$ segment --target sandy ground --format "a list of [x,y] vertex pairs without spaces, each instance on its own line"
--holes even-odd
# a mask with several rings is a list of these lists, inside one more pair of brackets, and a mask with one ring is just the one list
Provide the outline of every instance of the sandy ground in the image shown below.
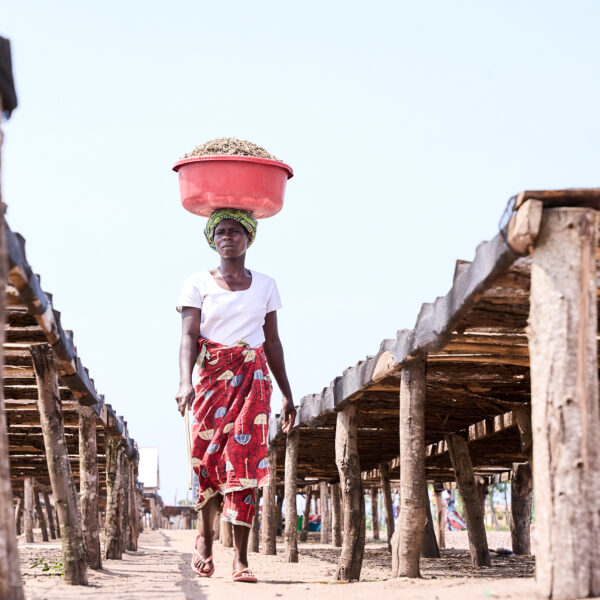
[[[492,568],[473,569],[470,565],[466,532],[447,533],[448,549],[444,550],[442,559],[421,560],[422,580],[390,579],[390,560],[385,543],[367,542],[361,583],[332,583],[339,549],[318,543],[318,533],[307,542],[299,545],[300,563],[288,564],[283,561],[283,541],[278,539],[278,556],[250,555],[251,566],[259,578],[258,585],[231,582],[232,550],[215,543],[215,573],[211,579],[198,579],[189,566],[195,532],[178,530],[144,531],[140,538],[138,552],[127,552],[121,561],[106,560],[101,571],[88,570],[89,587],[67,586],[52,568],[43,572],[44,563],[50,567],[60,558],[60,543],[54,542],[27,544],[20,540],[21,561],[27,600],[59,600],[97,598],[109,600],[140,600],[144,599],[193,600],[211,599],[248,600],[248,594],[262,599],[281,598],[291,600],[321,597],[333,600],[355,598],[372,600],[374,596],[434,600],[468,600],[494,598],[530,599],[534,597],[533,561],[531,557],[503,556],[492,552]],[[489,533],[489,545],[491,549],[511,546],[509,533]],[[40,558],[42,563],[32,567]]]

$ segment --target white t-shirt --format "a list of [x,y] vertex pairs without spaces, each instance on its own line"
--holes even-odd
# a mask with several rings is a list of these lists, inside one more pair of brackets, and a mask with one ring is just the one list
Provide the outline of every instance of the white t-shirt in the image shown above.
[[177,309],[180,313],[183,307],[193,307],[201,309],[200,335],[221,344],[231,346],[242,340],[254,348],[262,345],[265,340],[263,329],[266,313],[281,309],[281,302],[275,280],[268,276],[251,270],[252,280],[250,287],[246,290],[238,291],[229,291],[219,286],[208,269],[191,275],[184,283],[177,304]]

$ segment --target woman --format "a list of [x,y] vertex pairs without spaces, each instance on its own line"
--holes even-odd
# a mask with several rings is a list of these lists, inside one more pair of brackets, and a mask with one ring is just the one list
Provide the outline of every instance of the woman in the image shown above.
[[[200,534],[196,538],[192,567],[199,576],[210,577],[214,571],[212,552],[214,519],[218,509],[222,506],[222,520],[233,523],[235,553],[233,567],[233,581],[257,582],[248,566],[247,551],[248,536],[255,510],[256,488],[267,485],[270,477],[267,448],[271,390],[270,369],[283,395],[283,429],[287,434],[293,425],[296,413],[286,372],[282,345],[278,333],[276,311],[282,306],[274,279],[245,268],[246,251],[255,239],[257,223],[250,212],[233,209],[219,209],[209,218],[205,231],[207,242],[220,255],[220,267],[190,276],[183,285],[177,307],[182,315],[182,337],[180,351],[180,386],[176,397],[181,415],[190,406],[193,414],[192,439],[192,462],[199,481],[199,497],[197,506],[202,518]],[[192,382],[195,364],[199,368]]]

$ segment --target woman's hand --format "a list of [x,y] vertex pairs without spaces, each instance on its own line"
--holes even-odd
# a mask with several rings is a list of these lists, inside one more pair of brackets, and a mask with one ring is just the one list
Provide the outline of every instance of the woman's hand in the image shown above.
[[185,408],[188,407],[191,409],[195,394],[193,386],[189,383],[181,383],[178,392],[176,396],[176,400],[178,404],[178,409],[182,417],[185,413]]
[[282,400],[282,412],[283,416],[282,431],[287,434],[290,432],[294,425],[295,421],[296,414],[296,410],[292,401],[292,400],[284,396]]

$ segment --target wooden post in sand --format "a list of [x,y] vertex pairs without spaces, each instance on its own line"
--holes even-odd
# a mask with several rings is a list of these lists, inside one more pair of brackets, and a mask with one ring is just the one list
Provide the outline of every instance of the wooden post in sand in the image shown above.
[[86,555],[86,563],[93,569],[102,569],[102,564],[98,520],[98,471],[96,433],[96,415],[91,407],[79,407],[79,451],[80,473],[80,491],[82,526]]
[[331,505],[332,519],[331,544],[335,547],[341,547],[343,535],[342,534],[342,508],[340,486],[339,482],[331,485]]
[[262,488],[257,488],[255,496],[255,511],[249,536],[248,551],[258,553],[259,551],[259,513],[260,501],[262,493]]
[[511,484],[511,519],[510,524],[512,545],[512,549],[515,554],[524,555],[531,555],[530,534],[530,527],[532,503],[532,473],[529,463],[514,463]]
[[23,499],[18,496],[17,501],[15,508],[14,519],[15,523],[15,527],[17,535],[21,535],[21,520],[23,509]]
[[[122,559],[121,499],[121,462],[120,457],[121,451],[120,442],[116,437],[106,436],[106,509],[104,551],[104,558],[109,559]],[[151,497],[150,502],[152,513],[153,530],[154,524],[155,499]]]
[[424,502],[425,506],[426,520],[420,556],[424,558],[440,558],[440,552],[436,537],[434,525],[431,510],[431,505],[429,500],[428,487],[426,482],[423,492],[424,494]]
[[263,488],[263,500],[262,523],[261,531],[262,533],[262,544],[261,553],[268,555],[276,555],[276,532],[277,528],[276,515],[277,508],[276,503],[276,482],[277,456],[276,449],[273,447],[269,449],[269,460],[271,475],[269,485]]
[[126,451],[123,448],[120,454],[120,469],[121,473],[120,490],[120,500],[121,504],[120,509],[121,531],[121,548],[123,553],[127,549],[130,543],[131,524],[129,495],[130,489],[130,466]]
[[75,585],[87,585],[85,554],[78,494],[74,484],[65,436],[61,409],[57,374],[54,364],[53,352],[49,344],[44,343],[30,346],[29,351],[32,357],[38,391],[37,403],[42,427],[48,470],[56,505],[56,509],[62,531],[62,551],[65,573],[65,582]]
[[220,530],[220,541],[224,547],[233,547],[234,543],[233,532],[233,527],[231,522],[227,521],[221,521]]
[[337,414],[335,445],[336,463],[339,472],[343,511],[343,526],[344,536],[341,553],[335,578],[341,581],[359,580],[363,560],[365,540],[365,510],[359,458],[357,444],[357,428],[358,408],[356,402],[348,402]]
[[379,495],[378,490],[375,486],[370,489],[371,512],[372,522],[373,540],[378,541],[380,536],[379,533],[379,524],[378,501]]
[[438,548],[445,548],[445,512],[442,495],[443,491],[443,484],[435,481],[434,486],[436,509],[437,534]]
[[472,562],[473,566],[491,566],[481,501],[478,491],[474,473],[466,440],[460,434],[446,435],[446,440],[458,487],[463,503]]
[[330,524],[329,495],[329,491],[327,482],[320,482],[319,486],[320,488],[321,525],[320,540],[322,544],[327,544],[330,540]]
[[54,520],[54,516],[51,503],[50,501],[49,494],[46,490],[43,490],[43,495],[45,508],[49,526],[50,534],[51,539],[56,539],[56,532]]
[[36,512],[39,522],[42,535],[42,541],[49,541],[48,535],[48,531],[44,514],[42,510],[39,495],[39,490],[34,480],[34,491],[33,491]]
[[286,440],[285,469],[285,530],[284,534],[285,542],[285,547],[284,560],[287,562],[298,562],[297,528],[298,520],[296,501],[297,489],[297,462],[299,439],[299,431],[296,429],[287,435]]
[[[7,600],[22,600],[24,596],[15,529],[13,506],[13,495],[11,483],[6,417],[3,386],[0,384],[0,541],[0,598]],[[6,296],[5,292],[7,279],[7,258],[5,236],[5,206],[2,202],[0,190],[0,289],[4,291],[0,296],[0,379],[4,370],[4,354],[3,347],[5,336],[4,332]],[[10,50],[8,42],[4,40],[4,54],[9,56]],[[0,115],[3,111],[3,100],[0,95]],[[3,133],[0,129],[0,148],[3,140]]]
[[33,530],[34,524],[34,478],[30,477],[26,477],[24,481],[24,499],[23,522],[25,537],[27,543],[34,543],[34,538]]
[[385,513],[388,549],[388,551],[391,551],[391,540],[394,533],[395,525],[393,511],[393,504],[390,483],[390,477],[389,466],[386,462],[379,463],[379,468],[381,480],[381,488],[383,497]]
[[308,485],[305,489],[305,503],[303,515],[302,527],[300,533],[299,538],[301,542],[306,542],[308,538],[308,529],[310,514],[310,510],[312,498],[312,491]]
[[[130,484],[129,489],[129,514],[130,520],[129,533],[130,533],[126,549],[132,551],[137,551],[138,547],[139,524],[137,504],[136,483],[135,471],[133,462],[129,459],[129,480]],[[190,519],[190,523],[187,528],[191,529],[191,517]]]
[[597,317],[596,267],[598,215],[594,209],[571,207],[545,209],[538,238],[535,243],[531,271],[530,312],[528,329],[531,372],[533,444],[533,467],[536,519],[536,592],[539,598],[562,600],[600,595],[600,444],[600,419],[598,401]]
[[407,364],[402,370],[400,388],[400,471],[401,479],[399,528],[397,532],[396,543],[392,545],[392,577],[420,577],[419,560],[426,518],[425,500],[423,491],[425,487],[425,445],[424,441],[426,377],[425,370],[425,359],[417,358]]

